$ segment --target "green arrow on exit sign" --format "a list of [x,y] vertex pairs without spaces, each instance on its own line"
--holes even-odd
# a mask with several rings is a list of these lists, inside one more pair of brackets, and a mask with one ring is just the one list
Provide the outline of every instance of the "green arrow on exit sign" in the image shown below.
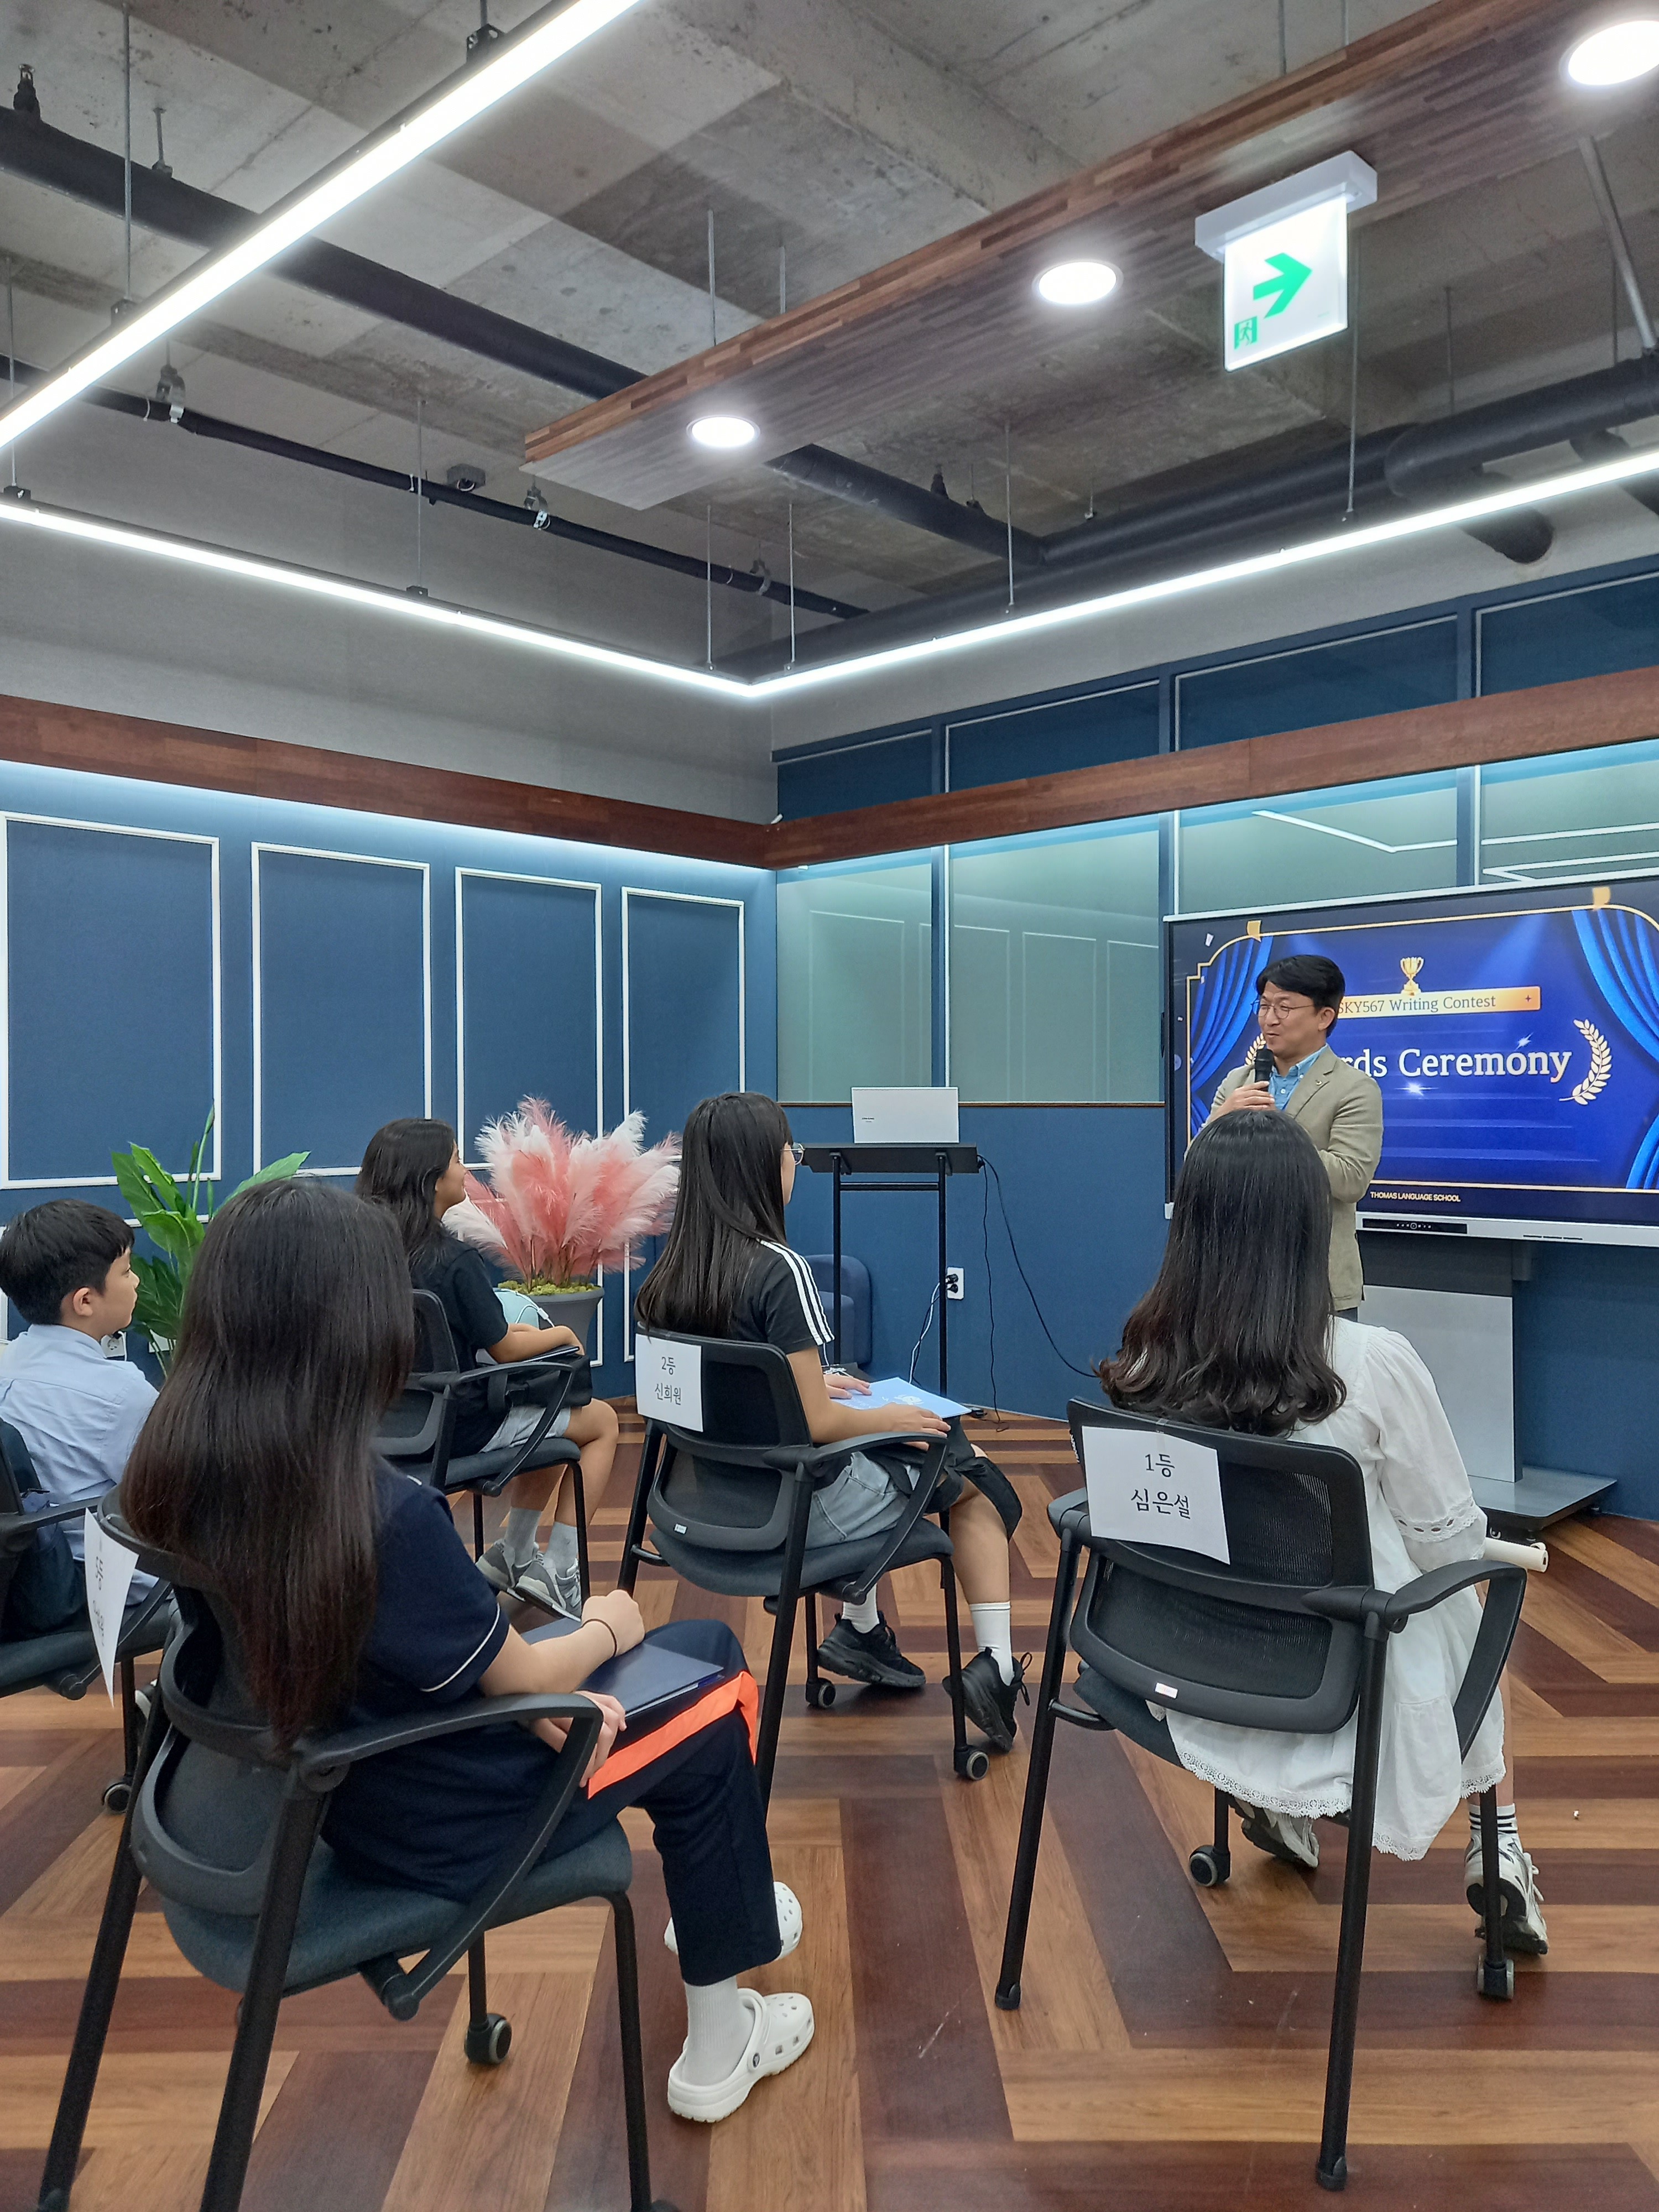
[[1285,311],[1312,273],[1310,266],[1285,252],[1268,256],[1267,265],[1277,274],[1253,287],[1253,298],[1260,300],[1277,295],[1274,303],[1266,311],[1268,317],[1277,316]]

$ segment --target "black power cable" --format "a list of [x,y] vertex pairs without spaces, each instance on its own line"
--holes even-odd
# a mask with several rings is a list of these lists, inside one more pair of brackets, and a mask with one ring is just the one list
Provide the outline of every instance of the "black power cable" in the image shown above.
[[[981,1157],[994,1182],[1003,1224],[1016,1267],[1043,1333],[1056,1356],[1070,1371],[1091,1382],[1097,1381],[1096,1370],[1079,1366],[1062,1352],[1049,1328],[1019,1255],[1010,1223],[999,1172],[994,1164],[981,1151]],[[989,1273],[988,1244],[988,1281]]]

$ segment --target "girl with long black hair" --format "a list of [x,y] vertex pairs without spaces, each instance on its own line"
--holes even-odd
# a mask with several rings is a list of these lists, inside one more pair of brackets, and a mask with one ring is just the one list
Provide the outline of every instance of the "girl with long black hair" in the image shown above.
[[[1352,1454],[1364,1474],[1376,1586],[1390,1591],[1433,1568],[1480,1555],[1486,1528],[1430,1373],[1404,1336],[1333,1316],[1329,1282],[1330,1186],[1321,1157],[1305,1130],[1280,1113],[1216,1115],[1189,1147],[1177,1183],[1166,1252],[1157,1281],[1127,1320],[1120,1354],[1100,1369],[1108,1396],[1128,1411],[1328,1446]],[[1480,1599],[1468,1589],[1413,1620],[1393,1641],[1386,1678],[1375,1841],[1402,1859],[1423,1856],[1462,1798],[1498,1784],[1505,1942],[1510,1949],[1540,1954],[1547,1946],[1534,1868],[1518,1838],[1501,1702],[1494,1700],[1466,1757],[1460,1753],[1452,1705],[1480,1626]],[[1236,1798],[1251,1842],[1295,1865],[1318,1866],[1314,1819],[1344,1813],[1351,1803],[1357,1723],[1321,1737],[1243,1729],[1170,1711],[1164,1715],[1183,1765]],[[1476,1913],[1484,1911],[1477,1807],[1472,1802],[1465,1886]]]
[[[412,1282],[440,1297],[463,1366],[471,1367],[481,1352],[497,1364],[512,1364],[580,1342],[569,1328],[508,1322],[481,1254],[446,1229],[443,1217],[465,1200],[465,1176],[453,1128],[434,1119],[407,1119],[387,1123],[368,1141],[356,1179],[356,1194],[386,1207],[398,1226]],[[487,1548],[477,1565],[491,1587],[571,1618],[580,1613],[575,1488],[562,1463],[526,1469],[507,1486],[503,1535]],[[612,1471],[618,1435],[617,1418],[610,1404],[598,1399],[557,1416],[549,1435],[567,1436],[579,1446],[587,1511],[596,1511]],[[541,1416],[536,1406],[517,1407],[497,1427],[481,1406],[458,1413],[453,1449],[461,1455],[520,1442]],[[544,1551],[536,1541],[542,1516],[556,1493],[555,1516]]]
[[[956,1571],[969,1601],[978,1649],[961,1674],[964,1712],[1000,1750],[1011,1749],[1016,1735],[1015,1702],[1023,1691],[1024,1663],[1012,1654],[1007,1541],[1019,1517],[1019,1503],[1005,1475],[968,1443],[958,1425],[911,1405],[860,1408],[851,1402],[868,1385],[825,1370],[824,1349],[833,1340],[809,1268],[787,1244],[784,1218],[800,1155],[782,1107],[766,1095],[738,1091],[702,1100],[685,1122],[676,1215],[663,1253],[635,1297],[640,1327],[775,1345],[789,1359],[813,1442],[835,1443],[901,1429],[949,1435],[945,1468]],[[890,1480],[890,1459],[860,1452],[811,1502],[808,1546],[866,1536],[898,1520],[904,1508]],[[845,1606],[817,1655],[824,1670],[886,1687],[920,1691],[924,1673],[903,1656],[872,1593],[861,1607]],[[915,1464],[894,1453],[890,1468],[909,1481]]]
[[[576,1692],[595,1668],[642,1641],[640,1609],[626,1592],[588,1600],[578,1628],[535,1644],[520,1640],[473,1567],[441,1496],[376,1458],[375,1429],[407,1377],[414,1342],[403,1247],[387,1212],[313,1179],[256,1186],[229,1202],[209,1226],[188,1286],[175,1360],[123,1480],[123,1509],[142,1539],[199,1567],[223,1595],[239,1632],[249,1692],[283,1742],[311,1726],[356,1725],[430,1711],[467,1696]],[[705,1620],[652,1632],[654,1642],[719,1665],[723,1677],[687,1714],[630,1747],[620,1705],[595,1694],[605,1722],[585,1787],[556,1832],[552,1850],[567,1853],[634,1802],[652,1814],[689,2008],[687,2042],[668,2079],[668,2103],[684,2117],[716,2121],[741,2105],[755,2081],[792,2063],[811,2039],[814,2015],[805,1997],[739,1989],[735,1976],[792,1950],[801,1932],[799,1905],[773,1878],[749,1734],[756,1702],[739,1644],[723,1625]],[[409,1747],[359,1764],[330,1799],[322,1832],[342,1862],[365,1878],[465,1900],[480,1887],[511,1827],[544,1784],[562,1726],[543,1720],[532,1730],[490,1728]]]

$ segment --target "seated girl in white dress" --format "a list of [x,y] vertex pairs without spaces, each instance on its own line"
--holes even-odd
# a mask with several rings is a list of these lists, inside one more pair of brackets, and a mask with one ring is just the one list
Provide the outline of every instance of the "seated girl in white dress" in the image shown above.
[[[1376,1587],[1390,1591],[1441,1565],[1480,1556],[1486,1528],[1431,1376],[1410,1343],[1394,1332],[1332,1317],[1328,1281],[1329,1187],[1322,1164],[1309,1135],[1282,1114],[1250,1114],[1214,1119],[1189,1148],[1177,1183],[1166,1252],[1158,1280],[1127,1319],[1119,1356],[1101,1369],[1108,1395],[1126,1410],[1335,1448],[1352,1455],[1364,1475]],[[1424,1856],[1462,1798],[1471,1799],[1466,1891],[1477,1914],[1484,1910],[1476,1793],[1498,1784],[1504,1935],[1507,1948],[1540,1954],[1547,1945],[1534,1867],[1518,1840],[1502,1705],[1495,1698],[1465,1757],[1460,1755],[1452,1705],[1480,1626],[1480,1598],[1466,1589],[1414,1619],[1392,1640],[1386,1677],[1375,1837],[1378,1848],[1407,1860]],[[1351,1802],[1357,1721],[1322,1737],[1252,1730],[1170,1711],[1164,1714],[1183,1766],[1235,1798],[1249,1841],[1291,1863],[1316,1868],[1320,1850],[1312,1821],[1346,1812]]]

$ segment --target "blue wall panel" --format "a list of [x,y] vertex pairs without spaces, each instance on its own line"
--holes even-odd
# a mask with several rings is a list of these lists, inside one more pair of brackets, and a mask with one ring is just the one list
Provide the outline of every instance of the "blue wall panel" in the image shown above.
[[785,819],[794,819],[848,808],[873,805],[927,794],[934,789],[932,727],[778,763],[778,807]]
[[1180,674],[1176,680],[1176,739],[1183,750],[1291,730],[1316,726],[1450,701],[1458,697],[1457,623],[1449,617],[1412,628],[1375,633]]
[[215,1059],[213,848],[207,843],[13,820],[6,825],[6,915],[9,1007],[9,1176],[15,1181],[109,1177],[111,1151],[139,1142],[181,1170],[214,1103]]
[[425,875],[417,868],[337,857],[264,850],[258,858],[260,1154],[264,1162],[303,1149],[313,1168],[354,1168],[369,1136],[386,1121],[427,1112]]
[[740,1087],[741,957],[739,912],[736,907],[631,893],[627,902],[628,1109],[644,1111],[648,1143],[681,1128],[690,1109],[703,1097]]
[[959,790],[1157,754],[1159,737],[1158,686],[1152,684],[949,722],[946,727],[948,788]]
[[[952,1394],[975,1404],[992,1403],[994,1311],[995,1398],[1005,1409],[1062,1419],[1067,1397],[1099,1390],[1085,1369],[1117,1346],[1124,1317],[1156,1275],[1164,1244],[1161,1109],[1133,1107],[964,1108],[960,1131],[1000,1171],[1006,1224],[992,1177],[953,1181],[948,1194],[950,1263],[963,1267],[965,1297],[950,1307],[950,1377]],[[906,1374],[937,1278],[937,1202],[932,1194],[848,1194],[843,1202],[843,1247],[871,1268],[875,1372]],[[830,1178],[801,1171],[787,1217],[790,1243],[803,1253],[829,1252],[831,1241]],[[792,1111],[793,1135],[805,1141],[827,1142],[850,1135],[849,1109],[822,1107]],[[1064,1359],[1047,1342],[1014,1261],[1016,1247]],[[937,1338],[929,1334],[915,1368],[919,1383],[937,1386]]]
[[1480,617],[1480,690],[1493,693],[1648,665],[1659,659],[1659,577],[1644,576],[1563,596],[1536,596],[1506,606],[1482,609]]
[[600,1018],[595,978],[599,921],[597,890],[578,885],[528,882],[467,873],[458,877],[460,902],[462,1120],[465,1156],[477,1158],[476,1135],[482,1123],[510,1111],[526,1096],[541,1097],[572,1130],[595,1134],[601,1117],[598,1057]]

